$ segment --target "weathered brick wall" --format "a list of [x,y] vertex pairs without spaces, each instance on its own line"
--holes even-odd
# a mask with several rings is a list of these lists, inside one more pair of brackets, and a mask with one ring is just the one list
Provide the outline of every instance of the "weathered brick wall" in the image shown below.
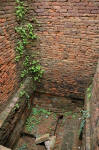
[[[95,71],[98,56],[99,56],[98,32],[99,14],[99,1],[97,0],[46,0],[40,1],[42,0],[36,0],[32,1],[30,0],[26,0],[28,3],[30,9],[28,18],[30,18],[30,20],[36,16],[40,26],[37,29],[37,33],[40,38],[39,43],[32,48],[36,50],[36,46],[40,53],[40,60],[45,70],[44,77],[40,86],[39,90],[43,92],[48,93],[64,96],[64,95],[69,96],[80,98],[84,96],[84,90],[87,85],[91,80]],[[0,0],[0,103],[6,101],[10,96],[14,90],[16,82],[16,65],[14,61],[15,54],[14,51],[15,44],[14,44],[16,36],[14,30],[16,24],[15,20],[15,8],[16,2],[13,0]]]
[[98,64],[95,76],[94,77],[93,85],[92,94],[90,101],[90,109],[91,119],[90,117],[91,121],[91,133],[90,138],[91,136],[91,143],[90,141],[91,145],[91,150],[98,150],[99,148],[99,61]]
[[86,122],[85,127],[83,133],[82,147],[81,150],[98,150],[99,148],[99,60],[98,63],[96,73],[95,73],[93,82],[86,92],[85,103],[85,107],[86,111],[89,115],[90,116],[86,118]]
[[15,55],[14,49],[15,43],[14,45],[15,35],[14,28],[16,23],[15,22],[15,0],[0,0],[0,103],[7,101],[9,97],[10,97],[14,90],[16,82],[16,65],[14,61]]
[[99,58],[99,44],[98,40],[99,34],[98,36],[99,30],[99,0],[34,0],[30,5],[30,9],[31,9],[30,13],[31,19],[34,13],[40,25],[39,29],[37,33],[40,37],[40,45],[37,47],[40,51],[41,62],[45,70],[44,77],[40,88],[39,89],[40,91],[59,95],[64,96],[64,95],[69,96],[80,98],[84,97],[84,93],[85,89],[91,80],[94,74],[98,56]]

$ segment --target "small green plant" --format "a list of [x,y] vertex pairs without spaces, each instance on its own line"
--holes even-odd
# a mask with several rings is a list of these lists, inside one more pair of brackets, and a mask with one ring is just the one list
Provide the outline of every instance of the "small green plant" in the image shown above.
[[[25,22],[25,20],[24,18],[27,11],[26,7],[24,3],[24,1],[18,0],[16,0],[16,5],[17,3],[16,10],[16,15],[17,21],[19,25],[20,26],[15,27],[15,30],[18,35],[18,42],[17,42],[15,50],[16,50],[16,59],[15,57],[16,62],[19,62],[21,59],[21,64],[23,65],[23,69],[21,73],[21,80],[22,80],[27,77],[32,77],[33,81],[33,90],[37,89],[36,88],[36,84],[38,81],[39,83],[42,76],[44,71],[41,68],[41,66],[38,60],[35,59],[37,55],[38,54],[33,54],[33,55],[29,53],[28,48],[29,43],[31,45],[35,39],[36,40],[38,38],[34,31],[34,29],[33,25],[29,22]],[[22,90],[19,95],[20,99],[22,97],[26,97],[27,102],[28,101],[30,97],[27,92]],[[36,19],[35,20],[36,22]],[[29,103],[28,104],[29,106]]]
[[14,111],[19,109],[20,107],[18,103],[16,103],[14,107]]
[[24,46],[22,42],[23,41],[18,41],[16,49],[16,53],[17,52],[21,55],[23,55],[24,51]]
[[18,150],[27,150],[27,145],[25,144],[24,144],[20,147],[16,149]]
[[33,108],[32,110],[32,114],[35,115],[51,115],[51,112],[48,111],[43,108],[38,109],[40,108]]
[[73,112],[71,111],[67,112],[65,112],[64,115],[66,117],[71,116]]
[[32,111],[31,115],[29,117],[26,122],[26,128],[30,133],[34,127],[35,129],[35,126],[39,124],[41,122],[42,118],[43,117],[48,118],[51,114],[52,113],[42,108],[33,108]]
[[25,68],[21,73],[21,78],[24,78],[28,73],[28,69],[26,70]]
[[81,110],[82,116],[81,121],[82,119],[80,126],[79,133],[79,137],[82,133],[85,125],[86,119],[90,117],[90,115],[88,111],[82,110],[82,112]]
[[25,15],[26,11],[25,7],[24,6],[24,2],[20,1],[21,0],[16,0],[17,5],[16,8],[16,12],[17,20],[19,21],[23,19]]
[[92,93],[92,83],[87,89],[87,99],[88,101],[91,97]]
[[56,113],[55,112],[53,115],[53,117],[56,121],[57,117]]
[[21,90],[19,94],[19,96],[20,98],[24,96],[26,92],[23,90]]
[[28,100],[30,97],[29,95],[25,90],[21,90],[19,94],[19,96],[21,99],[24,95]]
[[30,133],[34,127],[33,119],[34,118],[30,116],[27,120],[26,123],[26,128]]
[[19,61],[21,57],[22,56],[18,55],[15,57],[15,61],[18,62],[19,62]]
[[28,41],[31,40],[37,39],[37,35],[35,35],[34,30],[32,24],[28,23],[27,25],[18,27],[15,28],[16,32],[19,34],[22,39],[23,44],[25,45],[31,42]]
[[40,65],[38,60],[33,60],[32,56],[30,57],[31,56],[27,56],[24,61],[23,64],[25,68],[21,73],[21,78],[28,77],[26,76],[31,76],[33,78],[33,82],[40,82],[40,78],[41,79],[44,72],[45,71],[41,69],[41,65]]

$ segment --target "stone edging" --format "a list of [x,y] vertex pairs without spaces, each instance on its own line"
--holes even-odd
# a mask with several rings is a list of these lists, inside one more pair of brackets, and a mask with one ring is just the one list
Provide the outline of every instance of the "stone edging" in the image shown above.
[[[0,144],[6,146],[10,148],[12,148],[19,135],[26,120],[28,115],[29,115],[31,109],[32,103],[32,98],[29,99],[29,102],[30,108],[26,105],[28,105],[25,97],[21,98],[19,96],[21,90],[25,90],[30,96],[30,98],[33,94],[33,83],[31,78],[27,78],[24,82],[22,86],[17,92],[18,93],[14,94],[9,103],[6,107],[4,111],[0,114]],[[19,108],[17,109],[15,109],[15,107],[18,102]]]

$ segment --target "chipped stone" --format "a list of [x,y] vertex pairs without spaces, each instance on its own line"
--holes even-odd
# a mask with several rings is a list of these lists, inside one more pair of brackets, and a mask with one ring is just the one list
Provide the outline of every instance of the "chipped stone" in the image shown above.
[[45,141],[45,146],[47,150],[53,150],[54,148],[54,147],[56,140],[56,136],[51,136],[53,137],[50,137],[48,141]]
[[46,134],[41,136],[37,138],[36,137],[35,143],[38,144],[39,144],[48,140],[49,140],[49,134]]

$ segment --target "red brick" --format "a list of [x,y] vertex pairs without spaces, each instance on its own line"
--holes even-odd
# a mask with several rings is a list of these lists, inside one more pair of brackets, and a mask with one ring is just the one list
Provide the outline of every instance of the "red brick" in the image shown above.
[[[15,46],[14,41],[12,41],[11,37],[12,37],[14,33],[15,35],[14,26],[12,23],[12,22],[16,22],[15,17],[15,16],[14,12],[10,11],[8,10],[14,9],[15,11],[15,7],[13,5],[11,6],[9,2],[6,6],[6,4],[5,2],[1,0],[0,2],[1,10],[4,10],[6,14],[8,13],[9,15],[2,15],[0,12],[0,28],[1,28],[4,35],[5,36],[0,36],[0,44],[1,42],[0,47],[0,103],[3,103],[8,100],[8,99],[12,94],[14,91],[16,83],[16,66],[14,62],[15,57],[15,53],[14,46]],[[11,18],[11,21],[7,20],[7,17]],[[13,0],[12,3],[14,2]],[[14,4],[15,6],[15,3]]]

